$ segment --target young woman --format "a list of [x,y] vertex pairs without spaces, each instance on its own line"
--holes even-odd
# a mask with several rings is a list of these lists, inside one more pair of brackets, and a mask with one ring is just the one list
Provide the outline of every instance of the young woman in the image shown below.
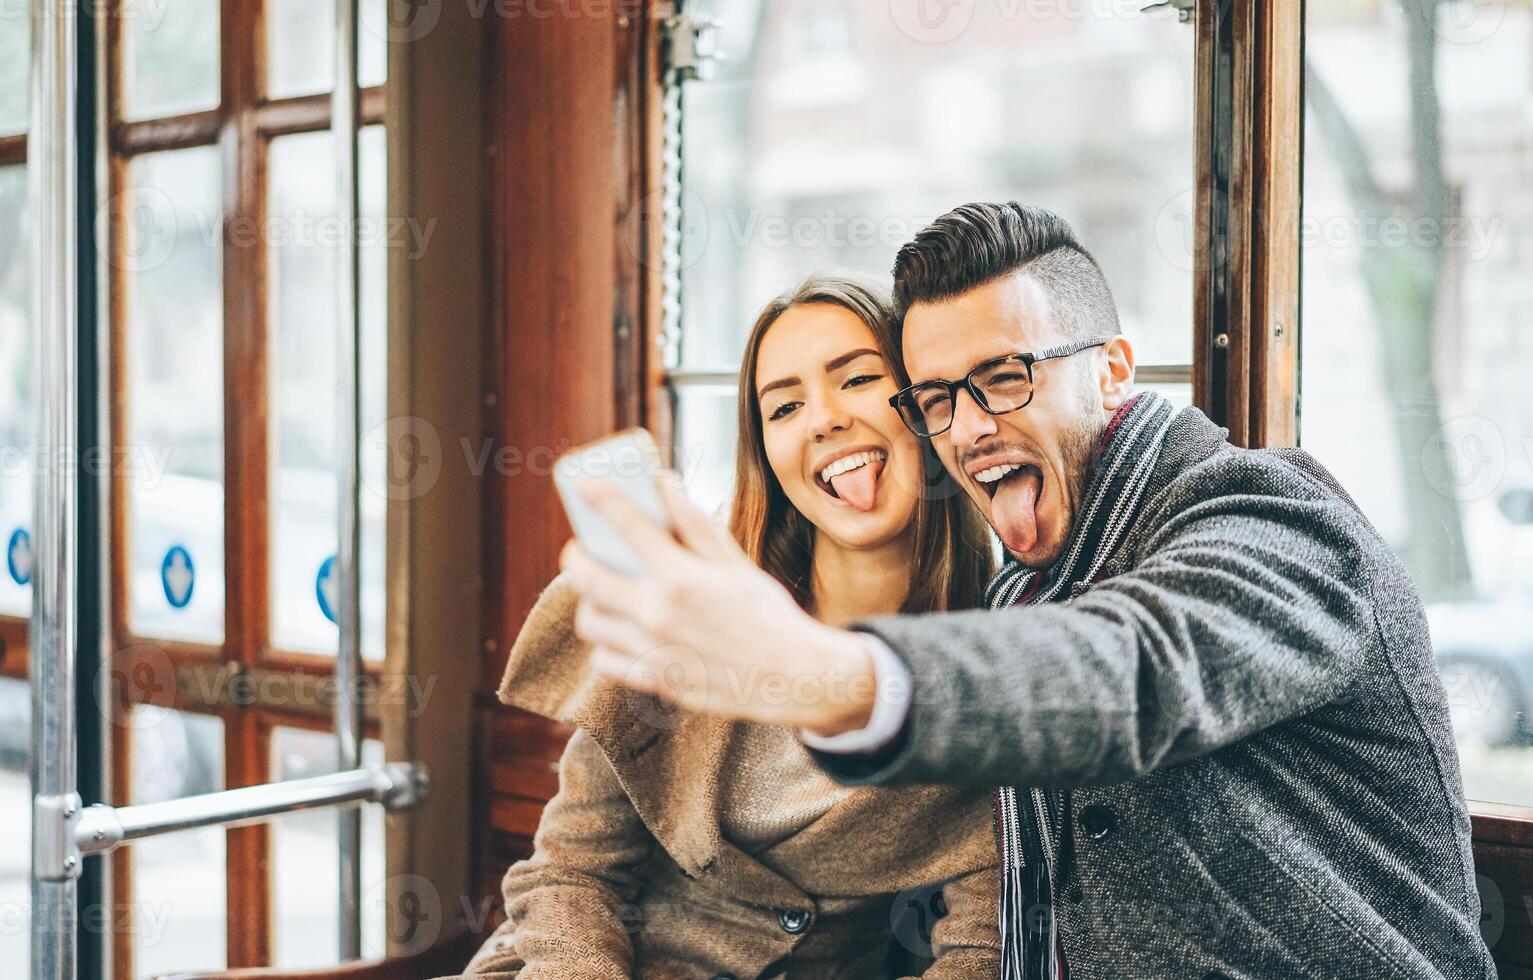
[[[503,882],[508,919],[477,954],[467,973],[537,980],[591,978],[791,977],[795,980],[879,977],[929,939],[934,958],[923,977],[998,977],[997,859],[990,794],[929,787],[893,789],[840,787],[821,772],[793,731],[680,711],[593,674],[586,647],[573,633],[574,596],[557,579],[542,596],[514,646],[499,695],[505,702],[576,725],[560,765],[560,789],[544,812],[531,858],[511,866]],[[962,493],[942,493],[941,467],[907,432],[888,400],[901,387],[886,300],[856,281],[821,276],[767,305],[747,341],[740,386],[738,460],[730,528],[745,551],[821,621],[843,624],[880,614],[976,606],[993,565],[987,529]],[[930,886],[942,885],[947,915],[933,923]]]

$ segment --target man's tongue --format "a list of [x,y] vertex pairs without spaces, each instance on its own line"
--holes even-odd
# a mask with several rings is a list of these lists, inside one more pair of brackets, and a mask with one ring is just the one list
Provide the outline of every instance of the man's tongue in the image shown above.
[[833,477],[829,481],[840,498],[844,500],[861,512],[869,512],[874,508],[876,499],[876,486],[877,478],[883,464],[879,462],[872,462]]
[[1041,488],[1041,478],[1033,469],[1022,469],[1003,478],[991,502],[991,515],[992,523],[1006,548],[1015,554],[1025,554],[1036,546],[1038,537],[1036,508]]

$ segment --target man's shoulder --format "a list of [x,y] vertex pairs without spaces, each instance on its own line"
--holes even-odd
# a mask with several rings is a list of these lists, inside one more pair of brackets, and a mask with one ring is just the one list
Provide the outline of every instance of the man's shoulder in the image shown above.
[[1297,447],[1243,448],[1228,442],[1228,430],[1213,423],[1199,409],[1188,407],[1173,417],[1149,491],[1159,497],[1171,491],[1189,503],[1215,496],[1248,493],[1284,496],[1305,500],[1335,498],[1360,514],[1360,509],[1330,471],[1309,453]]
[[1249,449],[1228,443],[1227,430],[1214,424],[1196,408],[1184,409],[1173,419],[1140,514],[1139,532],[1149,531],[1191,511],[1208,512],[1229,509],[1264,511],[1299,524],[1325,524],[1325,536],[1341,544],[1373,551],[1383,546],[1380,536],[1339,481],[1314,456],[1296,447]]

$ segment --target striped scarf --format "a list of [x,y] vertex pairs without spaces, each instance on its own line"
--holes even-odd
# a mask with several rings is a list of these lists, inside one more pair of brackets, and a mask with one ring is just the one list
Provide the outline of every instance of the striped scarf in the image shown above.
[[[1080,591],[1073,587],[1096,582],[1105,562],[1115,552],[1136,511],[1157,461],[1175,409],[1155,392],[1139,392],[1118,410],[1092,455],[1090,480],[1063,558],[1041,574],[1012,561],[1007,563],[986,588],[987,607],[998,610],[1018,603],[1029,605],[1073,598]],[[1052,899],[1063,840],[1063,856],[1069,858],[1073,837],[1065,825],[1069,812],[1068,790],[1062,800],[1042,789],[1004,786],[995,789],[995,825],[1001,865],[1000,925],[1003,956],[1001,980],[1052,980],[1062,974],[1056,959],[1058,945]]]

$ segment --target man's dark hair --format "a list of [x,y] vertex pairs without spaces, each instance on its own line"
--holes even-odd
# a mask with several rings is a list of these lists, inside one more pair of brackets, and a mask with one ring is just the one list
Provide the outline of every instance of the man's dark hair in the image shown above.
[[1056,213],[1036,206],[1012,202],[964,204],[936,219],[899,250],[895,259],[893,296],[896,326],[902,330],[905,314],[916,303],[948,300],[976,287],[1019,271],[1026,271],[1045,291],[1064,342],[1112,337],[1120,332],[1117,310],[1109,287],[1096,261],[1076,237],[1070,225]]

